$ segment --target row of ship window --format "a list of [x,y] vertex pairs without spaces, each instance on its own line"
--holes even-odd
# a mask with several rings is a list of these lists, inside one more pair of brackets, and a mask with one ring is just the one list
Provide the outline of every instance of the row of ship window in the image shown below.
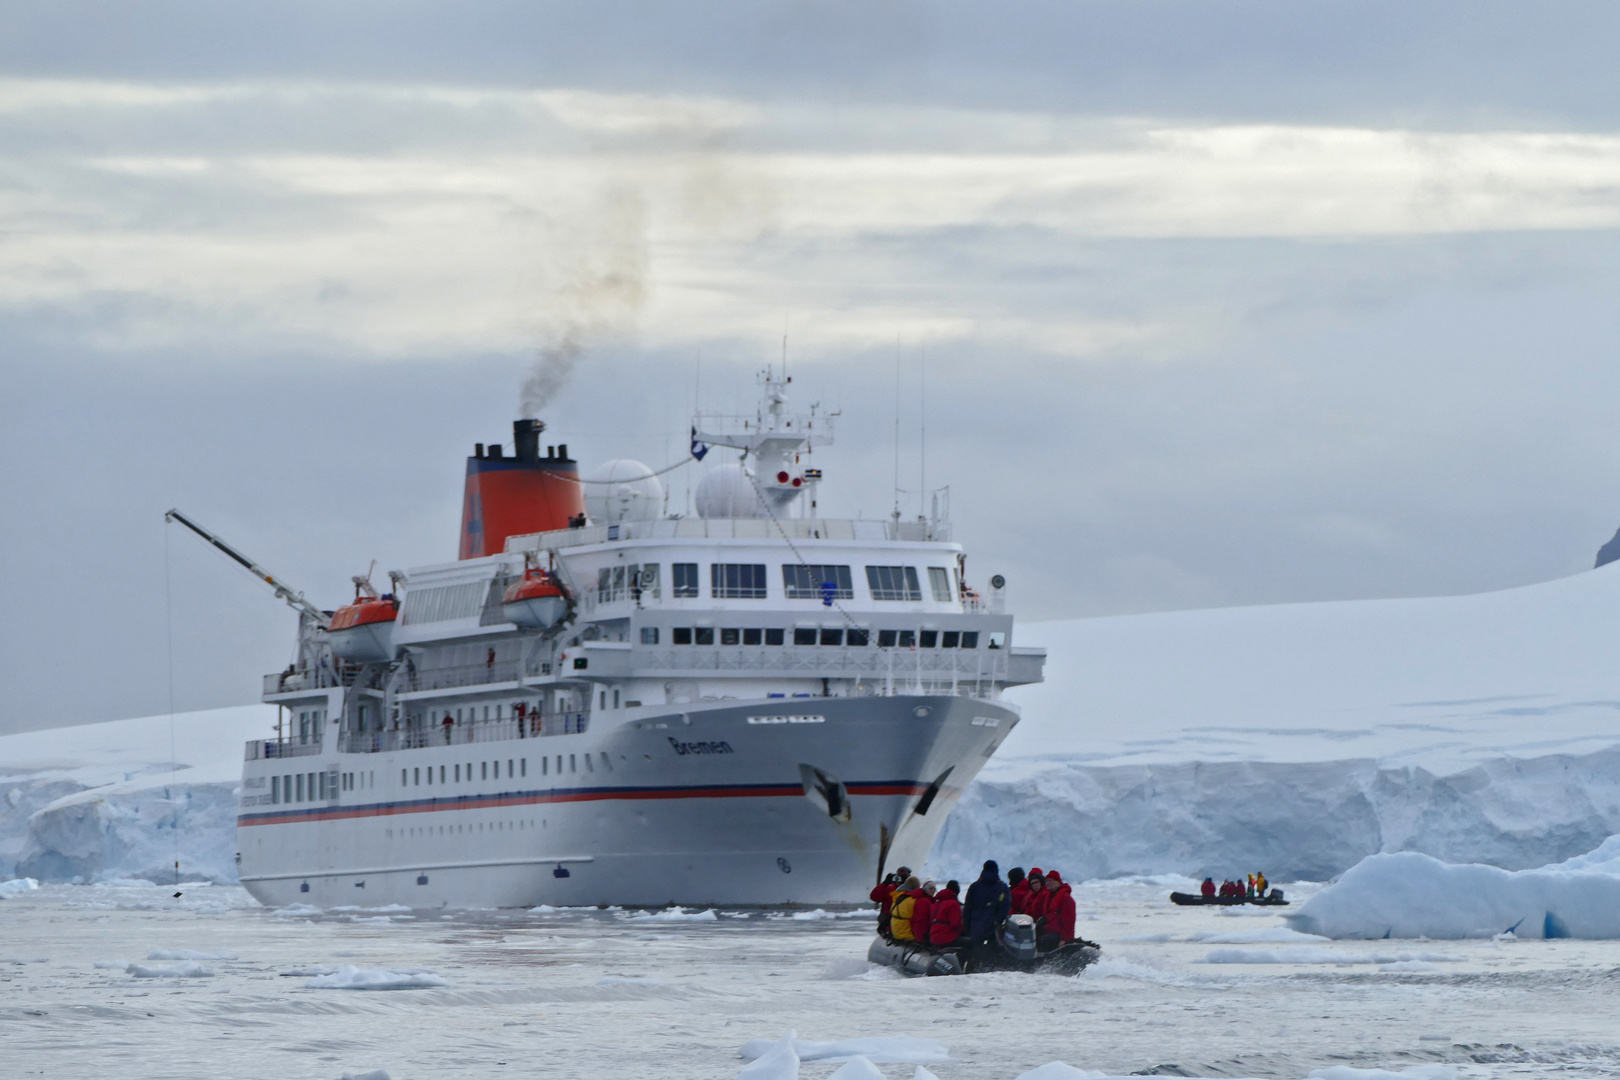
[[[705,646],[783,646],[788,640],[788,631],[781,628],[675,627],[670,630],[671,644]],[[876,631],[876,643],[879,648],[978,649],[980,635],[978,631],[901,630],[885,629]],[[866,628],[797,627],[791,631],[794,646],[837,646],[866,647],[873,644],[873,632]],[[659,645],[661,636],[660,627],[641,627],[640,640],[642,645]],[[1004,633],[996,632],[989,635],[988,648],[1003,648]]]
[[[854,598],[854,581],[850,565],[785,564],[781,566],[784,598],[828,601]],[[604,567],[598,571],[597,603],[609,603],[620,599],[661,598],[660,564],[650,563]],[[709,597],[716,599],[768,599],[767,564],[709,564]],[[865,566],[868,594],[873,601],[921,601],[923,597],[919,569],[909,566]],[[672,598],[699,598],[702,592],[698,563],[675,563],[670,565]],[[950,573],[945,567],[927,567],[930,593],[935,602],[950,603],[955,597]]]
[[[337,794],[335,789],[350,790],[366,786],[366,774],[346,773],[333,775],[323,771],[270,777],[271,804],[325,801]],[[424,786],[434,786],[436,768],[438,785],[474,781],[475,763],[401,768],[401,786]],[[538,758],[540,776],[576,774],[581,770],[579,758],[583,757],[583,769],[589,774],[597,771],[590,753],[549,756]],[[477,780],[502,779],[502,761],[494,760],[476,762]],[[527,777],[528,758],[514,758],[505,760],[505,778]],[[611,771],[611,760],[602,752],[603,766]]]

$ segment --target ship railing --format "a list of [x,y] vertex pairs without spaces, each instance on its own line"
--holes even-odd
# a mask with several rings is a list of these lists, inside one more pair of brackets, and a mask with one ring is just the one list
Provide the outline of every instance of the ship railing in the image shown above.
[[897,679],[918,674],[989,678],[1001,668],[1000,658],[976,652],[952,652],[944,650],[899,650],[853,649],[811,646],[805,647],[712,648],[683,646],[679,648],[650,649],[633,657],[632,669],[788,672],[819,674],[871,674],[887,676],[891,671]]
[[399,685],[401,691],[408,692],[465,687],[486,684],[519,681],[525,674],[521,660],[497,660],[492,662],[429,668],[408,668]]
[[303,742],[294,739],[279,739],[261,740],[257,739],[246,742],[245,760],[280,759],[316,755],[322,751],[321,741]]
[[590,716],[589,712],[557,712],[542,715],[537,713],[522,718],[508,717],[496,720],[476,720],[457,723],[408,727],[395,730],[349,733],[339,740],[340,751],[347,753],[374,753],[401,750],[500,742],[568,734],[583,734],[589,729]]

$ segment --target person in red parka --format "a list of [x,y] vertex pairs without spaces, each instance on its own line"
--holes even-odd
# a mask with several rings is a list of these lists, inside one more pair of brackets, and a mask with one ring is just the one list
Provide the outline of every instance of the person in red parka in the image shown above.
[[1030,887],[1024,871],[1020,868],[1015,867],[1008,872],[1010,904],[1009,914],[1024,914],[1030,894]]
[[890,922],[895,892],[910,874],[909,867],[901,867],[894,873],[889,875],[879,882],[871,892],[868,897],[880,906],[878,925],[879,934],[886,938],[890,937]]
[[1029,879],[1030,890],[1024,913],[1030,916],[1038,922],[1045,912],[1048,901],[1048,894],[1044,886],[1045,878],[1038,869],[1032,869]]
[[937,893],[933,899],[930,926],[930,942],[936,949],[956,944],[964,935],[962,908],[959,900],[960,888],[959,883],[953,880],[948,882],[945,888]]
[[1207,899],[1216,897],[1217,889],[1211,877],[1206,877],[1201,886],[1201,895]]
[[1052,870],[1046,875],[1046,891],[1045,920],[1039,946],[1045,951],[1073,940],[1076,918],[1076,908],[1069,885],[1062,882],[1058,871]]
[[915,894],[911,923],[913,938],[917,943],[926,946],[931,946],[931,923],[934,898],[937,891],[937,884],[931,879],[922,884],[921,888]]

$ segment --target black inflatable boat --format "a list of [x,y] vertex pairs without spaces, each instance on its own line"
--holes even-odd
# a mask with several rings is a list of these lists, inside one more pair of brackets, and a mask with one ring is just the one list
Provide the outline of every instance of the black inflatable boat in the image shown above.
[[1289,903],[1283,896],[1282,890],[1274,888],[1263,897],[1236,896],[1220,897],[1206,897],[1201,895],[1173,892],[1169,895],[1172,903],[1182,906],[1234,906],[1247,904],[1261,906],[1285,906]]
[[1079,939],[1045,952],[1038,950],[1034,920],[1026,915],[1012,915],[992,941],[961,947],[951,947],[934,950],[925,949],[912,942],[899,942],[877,937],[869,947],[867,961],[892,967],[910,975],[951,975],[999,971],[1042,972],[1075,976],[1100,957],[1100,945]]

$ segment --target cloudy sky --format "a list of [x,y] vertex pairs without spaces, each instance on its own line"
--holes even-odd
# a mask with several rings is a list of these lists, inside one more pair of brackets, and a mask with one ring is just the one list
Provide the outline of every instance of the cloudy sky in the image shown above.
[[[917,513],[919,489],[945,486],[974,574],[1005,573],[1024,617],[1058,618],[1186,607],[1492,590],[1581,571],[1620,522],[1615,301],[1620,278],[1620,96],[1611,54],[1620,18],[1613,3],[1368,2],[648,4],[632,3],[19,3],[0,8],[0,619],[1,731],[241,702],[289,658],[293,618],[246,574],[161,518],[178,505],[329,607],[344,600],[349,575],[452,557],[464,458],[473,442],[506,442],[534,358],[568,339],[585,349],[543,417],[586,465],[620,455],[662,466],[681,457],[691,411],[748,408],[756,369],[787,354],[800,402],[840,410],[837,444],[821,455],[828,514],[882,516],[893,507],[897,415],[902,510]],[[682,509],[697,469],[671,474],[671,507]]]

